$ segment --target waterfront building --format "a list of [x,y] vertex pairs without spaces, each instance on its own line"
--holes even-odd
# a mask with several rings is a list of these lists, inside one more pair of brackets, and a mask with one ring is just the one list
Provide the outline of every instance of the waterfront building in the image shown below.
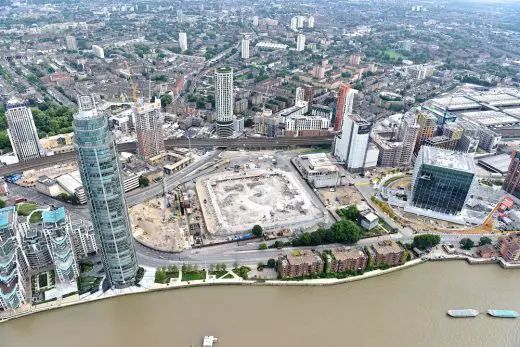
[[346,169],[351,172],[360,172],[364,170],[365,166],[365,162],[367,154],[371,127],[371,123],[356,115],[347,115],[342,122],[342,132],[335,137],[333,147],[333,152],[338,161],[343,162]]
[[104,49],[100,46],[96,45],[92,45],[92,48],[93,54],[99,58],[104,59],[105,57],[104,53]]
[[308,250],[302,251],[293,251],[289,254],[278,259],[278,272],[281,277],[297,277],[321,274],[324,270],[324,262],[320,256],[316,253]]
[[219,137],[231,137],[233,133],[234,114],[233,113],[234,98],[233,91],[233,69],[230,67],[220,67],[215,70],[215,97],[216,119],[216,132]]
[[250,47],[249,49],[250,44],[250,40],[246,37],[242,39],[241,44],[241,58],[244,59],[249,59],[250,55]]
[[371,245],[367,249],[370,259],[371,265],[375,267],[386,265],[391,267],[404,264],[406,260],[406,256],[405,251],[399,244],[392,240],[384,240]]
[[476,171],[474,162],[471,156],[466,153],[451,151],[433,147],[426,146],[422,146],[416,159],[411,184],[411,202],[414,207],[442,214],[455,215],[459,215],[467,200],[476,181]]
[[135,112],[135,126],[137,135],[138,153],[141,156],[146,160],[150,158],[158,155],[164,152],[165,150],[163,130],[164,119],[160,111],[161,109],[161,104],[160,99],[155,99],[154,103],[145,103],[141,101],[136,105]]
[[5,116],[8,128],[7,130],[11,145],[13,150],[20,161],[35,159],[45,156],[45,153],[40,143],[37,131],[31,111],[27,104],[18,99],[14,98],[7,101]]
[[520,150],[513,150],[511,157],[511,160],[505,180],[503,185],[503,189],[507,192],[520,199]]
[[312,15],[308,17],[308,28],[314,28],[315,20],[314,15],[313,17]]
[[520,262],[520,234],[511,234],[504,237],[499,238],[498,243],[498,247],[500,254],[500,256],[504,258],[507,262]]
[[187,34],[184,32],[180,32],[179,35],[179,45],[182,53],[188,49],[187,38]]
[[99,251],[95,234],[91,223],[87,223],[81,220],[77,220],[75,221],[71,221],[71,237],[75,255],[78,260],[84,259],[91,255],[98,253]]
[[76,259],[71,235],[72,229],[69,217],[65,213],[65,209],[62,207],[52,210],[42,211],[42,221],[38,228],[41,228],[45,237],[47,246],[56,272],[57,277],[61,283],[69,283],[76,280],[79,275],[79,268]]
[[339,94],[337,103],[336,108],[336,113],[334,123],[334,131],[341,131],[342,128],[343,118],[347,116],[352,114],[353,110],[354,96],[358,91],[354,89],[351,89],[349,85],[341,85],[339,90]]
[[298,34],[297,38],[297,42],[296,51],[301,51],[305,50],[305,42],[306,38],[305,35],[301,34]]
[[367,265],[368,261],[368,257],[364,251],[355,247],[350,248],[342,247],[331,249],[329,256],[326,255],[327,261],[327,272],[331,272],[340,273],[350,271],[364,271]]
[[76,38],[73,36],[68,35],[65,39],[66,39],[66,44],[67,50],[77,50],[77,45]]
[[4,208],[0,209],[0,311],[14,309],[27,302],[27,293],[30,288],[26,288],[28,276],[28,266],[27,261],[23,254],[17,235],[17,229],[18,225],[17,218],[17,214],[14,206]]
[[130,222],[124,195],[122,180],[120,174],[117,150],[109,128],[107,118],[97,110],[94,98],[90,96],[80,96],[78,101],[79,107],[78,113],[74,115],[73,125],[75,134],[74,143],[78,157],[79,169],[84,187],[87,194],[87,200],[92,220],[94,230],[100,242],[99,246],[101,251],[103,262],[107,277],[112,286],[119,287],[134,285],[137,271],[137,262]]

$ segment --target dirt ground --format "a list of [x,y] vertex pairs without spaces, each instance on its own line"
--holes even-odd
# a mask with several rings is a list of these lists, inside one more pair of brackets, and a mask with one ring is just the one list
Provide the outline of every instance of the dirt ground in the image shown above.
[[181,216],[179,211],[174,212],[169,207],[165,211],[165,221],[163,221],[163,210],[164,198],[156,198],[135,206],[129,209],[134,237],[140,242],[153,248],[168,251],[181,251],[186,248],[190,248],[191,242],[185,216]]

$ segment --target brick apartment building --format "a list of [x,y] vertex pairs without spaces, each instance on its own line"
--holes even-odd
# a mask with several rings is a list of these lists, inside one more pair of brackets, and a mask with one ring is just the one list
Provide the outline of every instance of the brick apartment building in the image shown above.
[[357,248],[348,248],[340,247],[340,248],[331,249],[329,258],[330,262],[327,267],[327,272],[338,272],[357,271],[361,271],[365,269],[367,265],[368,260],[368,256],[361,250]]
[[520,258],[520,234],[512,234],[507,236],[500,238],[498,242],[498,247],[500,255],[508,262],[519,262]]
[[373,266],[380,266],[384,264],[391,266],[395,266],[404,264],[406,260],[405,257],[405,250],[398,244],[394,241],[390,240],[385,240],[374,244],[368,247],[367,249],[371,259]]
[[324,262],[318,254],[311,251],[306,250],[304,251],[295,251],[278,259],[278,272],[281,277],[298,277],[319,274],[323,273],[324,269]]

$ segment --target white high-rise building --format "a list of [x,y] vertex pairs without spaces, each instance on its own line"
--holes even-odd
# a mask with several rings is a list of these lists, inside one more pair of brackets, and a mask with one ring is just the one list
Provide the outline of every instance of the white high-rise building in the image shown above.
[[99,58],[104,59],[105,57],[104,53],[104,49],[101,47],[97,45],[92,45],[92,48],[93,54]]
[[305,35],[301,34],[298,34],[297,39],[297,45],[296,50],[299,51],[303,51],[305,48],[305,42],[306,38]]
[[297,17],[292,17],[291,20],[290,29],[294,31],[297,31],[297,27],[298,19]]
[[66,46],[68,50],[77,50],[77,45],[76,38],[73,36],[68,35],[65,39],[66,39]]
[[7,131],[11,144],[13,150],[20,161],[22,161],[39,158],[45,156],[45,153],[40,143],[33,117],[31,110],[21,101],[21,100],[13,98],[7,102],[7,110],[5,114],[8,127]]
[[233,127],[234,119],[233,108],[234,104],[233,85],[233,69],[230,67],[220,67],[215,70],[215,96],[216,118],[216,132],[219,137],[229,137],[233,135]]
[[258,16],[254,16],[252,19],[252,22],[253,26],[258,26],[259,24],[259,18]]
[[352,172],[360,172],[364,170],[371,128],[371,123],[370,123],[356,115],[348,115],[343,120],[342,131],[334,140],[333,152],[338,161],[343,162],[346,169]]
[[182,23],[184,20],[183,11],[180,9],[176,11],[177,22]]
[[303,16],[298,16],[296,17],[297,19],[297,28],[303,28],[304,26],[305,17]]
[[314,28],[314,16],[309,16],[308,19],[308,28]]
[[179,44],[181,51],[182,52],[186,51],[188,47],[187,42],[187,34],[184,32],[180,32],[179,35]]
[[246,37],[242,39],[241,46],[241,55],[242,59],[249,59],[250,55],[250,51],[249,48],[250,44],[250,40]]

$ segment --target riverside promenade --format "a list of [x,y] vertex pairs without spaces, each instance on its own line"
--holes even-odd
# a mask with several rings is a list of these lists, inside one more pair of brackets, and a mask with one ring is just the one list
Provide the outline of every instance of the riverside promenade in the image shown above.
[[182,272],[180,272],[177,278],[172,278],[168,284],[163,284],[155,283],[155,268],[151,268],[145,267],[145,272],[139,286],[134,286],[122,289],[110,289],[104,292],[100,291],[92,294],[86,294],[81,296],[77,295],[61,299],[48,303],[37,305],[29,305],[10,312],[3,312],[0,316],[0,323],[13,319],[23,317],[34,313],[43,312],[50,310],[102,300],[108,299],[119,296],[173,289],[177,289],[194,287],[224,285],[239,285],[284,286],[326,286],[344,284],[351,282],[370,278],[386,274],[420,264],[425,261],[420,259],[415,259],[402,265],[384,270],[375,270],[366,272],[362,275],[339,279],[332,278],[316,279],[310,279],[297,281],[285,280],[267,280],[243,279],[231,270],[219,278],[217,278],[206,271],[206,278],[201,280],[182,281]]

